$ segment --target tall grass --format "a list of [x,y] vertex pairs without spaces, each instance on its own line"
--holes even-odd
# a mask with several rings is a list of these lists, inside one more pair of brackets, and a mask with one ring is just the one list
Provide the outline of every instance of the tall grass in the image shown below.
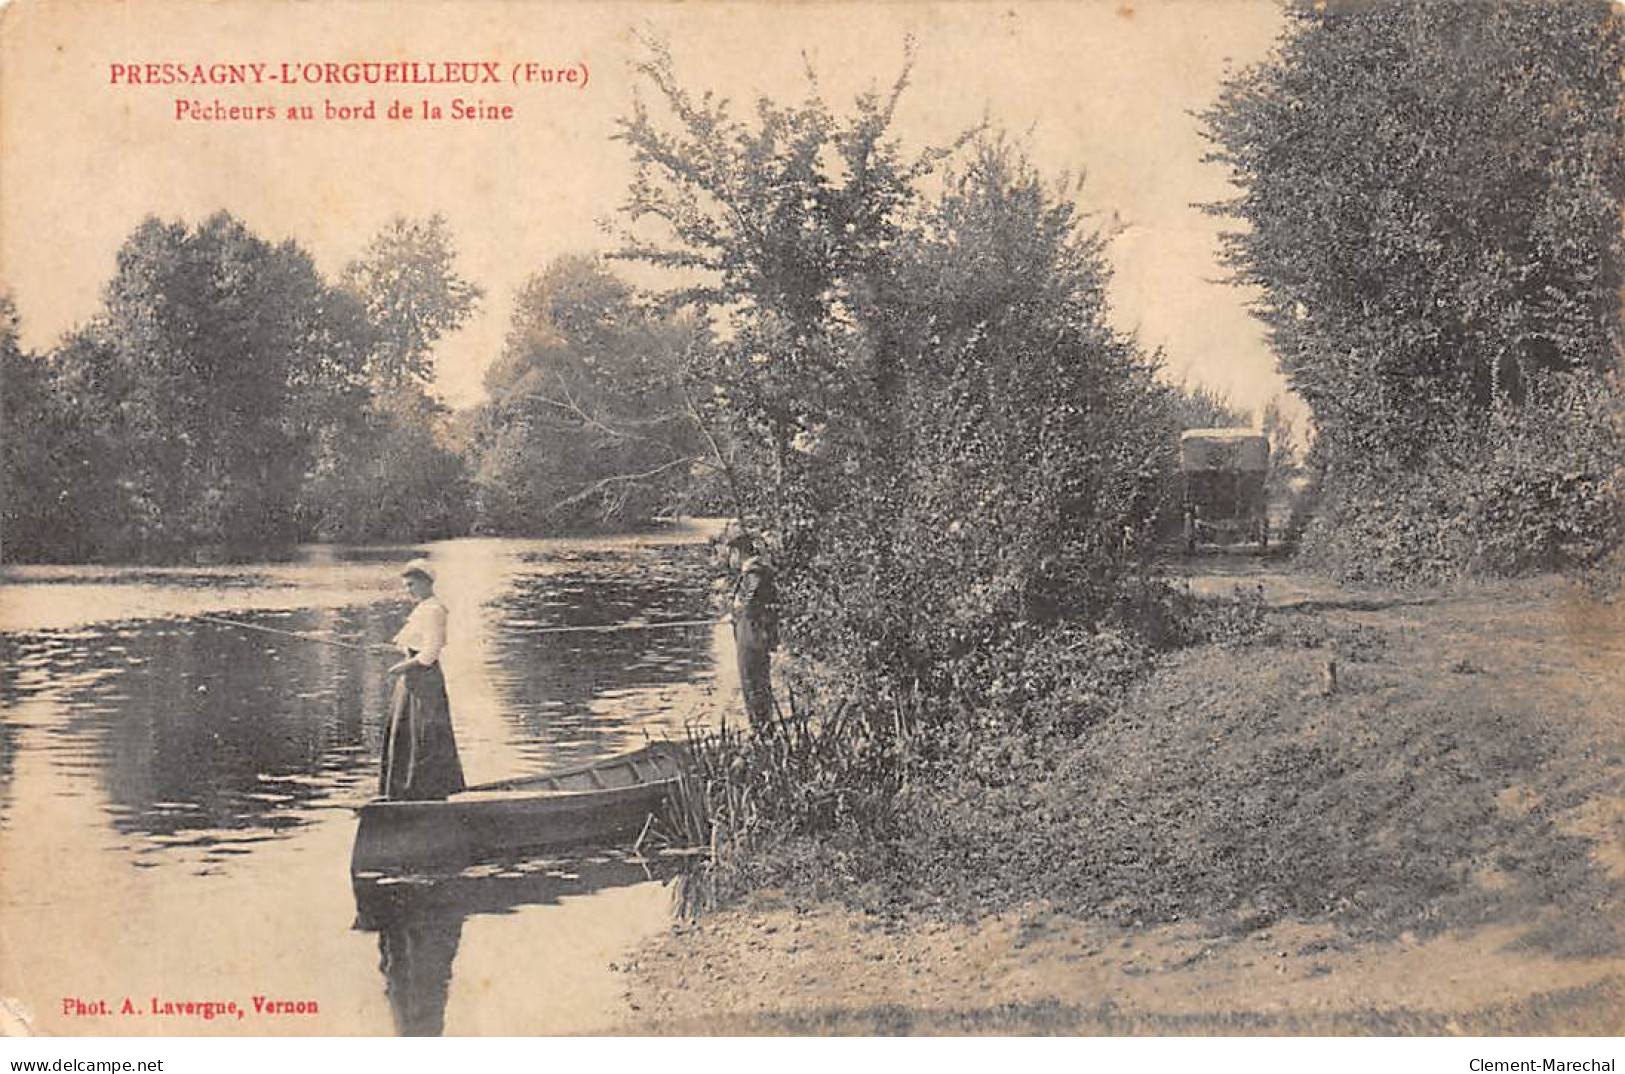
[[790,711],[764,730],[686,728],[686,771],[673,798],[668,819],[671,838],[702,849],[686,881],[685,904],[694,911],[710,908],[763,879],[756,874],[769,863],[773,849],[790,840],[856,826],[873,835],[886,831],[895,817],[897,793],[904,778],[912,721],[898,704],[884,728],[876,728],[872,713],[860,713],[849,703],[836,704],[822,717],[792,703]]

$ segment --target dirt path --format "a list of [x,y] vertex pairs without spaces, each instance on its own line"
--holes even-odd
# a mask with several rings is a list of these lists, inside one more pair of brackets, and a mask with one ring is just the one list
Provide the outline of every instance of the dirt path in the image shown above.
[[[1340,648],[1298,652],[1289,638],[1275,647],[1190,653],[1152,680],[1134,703],[1151,716],[1192,704],[1191,683],[1222,679],[1226,665],[1239,669],[1225,688],[1255,691],[1254,702],[1271,711],[1296,704],[1292,683],[1303,680],[1302,735],[1360,737],[1375,720],[1436,724],[1450,713],[1452,748],[1404,763],[1461,767],[1452,773],[1417,772],[1431,795],[1460,783],[1506,822],[1505,831],[1558,832],[1582,857],[1556,870],[1527,843],[1451,842],[1451,832],[1432,832],[1416,845],[1460,854],[1461,889],[1429,903],[1416,929],[1383,930],[1380,918],[1408,910],[1403,877],[1370,877],[1377,921],[1290,914],[1239,928],[1234,914],[1137,926],[1106,916],[1059,913],[1042,900],[968,923],[913,913],[883,917],[849,907],[763,892],[746,905],[676,929],[626,962],[626,1031],[635,1033],[1518,1034],[1616,1035],[1625,1032],[1625,963],[1619,893],[1625,879],[1625,627],[1620,606],[1596,603],[1554,580],[1431,596],[1344,590],[1252,561],[1191,573],[1192,591],[1214,593],[1260,584],[1275,615],[1378,640],[1345,664],[1335,698],[1317,699],[1318,669]],[[1463,742],[1481,722],[1487,736],[1549,735],[1562,746],[1538,765],[1509,775],[1472,761],[1498,754]],[[1373,764],[1350,745],[1348,764]],[[1157,763],[1125,756],[1125,766]]]
[[1625,1026],[1625,958],[1568,960],[1515,949],[1520,929],[1501,927],[1418,942],[1414,937],[1349,947],[1332,926],[1288,922],[1245,937],[1214,935],[1189,924],[1130,931],[1062,917],[1037,909],[966,925],[922,921],[888,929],[861,913],[834,906],[768,909],[763,902],[678,931],[628,963],[627,1032],[688,1034],[966,1032],[1096,1034],[1618,1034]]

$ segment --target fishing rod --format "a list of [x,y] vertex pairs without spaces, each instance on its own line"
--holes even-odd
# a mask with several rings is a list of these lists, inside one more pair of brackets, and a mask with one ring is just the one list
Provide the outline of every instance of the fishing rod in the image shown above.
[[357,652],[396,652],[394,648],[383,643],[375,643],[360,645],[321,636],[296,632],[202,614],[191,614],[188,618],[299,640],[322,644]]
[[540,627],[522,630],[527,634],[595,632],[612,632],[630,630],[644,630],[704,626],[716,626],[717,620],[699,619],[697,620],[669,621],[651,623],[635,622],[597,625]]
[[[297,640],[301,640],[359,652],[396,652],[395,647],[382,643],[360,645],[321,636],[296,632],[203,614],[192,614],[189,618]],[[611,632],[627,630],[646,630],[716,625],[714,620],[666,621],[665,622],[545,627],[525,631],[525,633],[572,633]]]

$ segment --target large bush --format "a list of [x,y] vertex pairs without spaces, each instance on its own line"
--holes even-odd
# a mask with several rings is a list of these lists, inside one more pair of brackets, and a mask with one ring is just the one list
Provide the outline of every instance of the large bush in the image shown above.
[[1401,481],[1365,465],[1323,473],[1324,494],[1302,540],[1303,555],[1351,580],[1379,582],[1440,582],[1468,573],[1513,574],[1603,563],[1619,545],[1622,499],[1620,464],[1625,455],[1618,390],[1608,378],[1547,376],[1531,387],[1531,401],[1521,406],[1501,404],[1416,465]]
[[694,372],[746,525],[765,534],[780,570],[785,636],[800,660],[817,664],[823,703],[840,713],[848,736],[885,754],[912,729],[939,727],[970,714],[1010,725],[1031,716],[1031,692],[1005,690],[1010,681],[1055,682],[1061,677],[1029,666],[1053,648],[1038,642],[1052,631],[1106,626],[1122,606],[1119,595],[1138,564],[1128,538],[1153,512],[1169,461],[1167,393],[1153,381],[1154,362],[1106,322],[1104,240],[1084,225],[1065,189],[1044,183],[1010,145],[988,136],[910,157],[888,131],[906,79],[837,116],[814,91],[797,106],[760,101],[751,120],[737,118],[725,102],[683,90],[667,56],[658,52],[643,69],[665,111],[641,107],[622,128],[640,168],[629,202],[634,257],[685,270],[693,284],[670,296],[698,307],[718,325],[717,341]]

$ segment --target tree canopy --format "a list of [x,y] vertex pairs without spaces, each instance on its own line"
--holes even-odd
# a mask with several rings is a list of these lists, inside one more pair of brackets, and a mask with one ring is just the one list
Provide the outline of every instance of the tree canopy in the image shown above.
[[206,549],[225,555],[257,555],[300,540],[427,537],[467,531],[467,483],[462,460],[446,443],[446,414],[420,384],[432,371],[432,344],[464,319],[477,291],[456,276],[443,223],[392,222],[341,287],[328,283],[297,243],[267,243],[230,215],[221,212],[196,225],[147,218],[124,241],[98,313],[46,356],[23,355],[17,348],[14,309],[3,309],[5,552],[7,559],[178,559]]
[[629,256],[682,272],[668,300],[693,305],[716,326],[716,343],[702,354],[696,377],[711,386],[700,412],[723,452],[747,527],[766,536],[780,567],[788,633],[797,650],[845,673],[831,676],[861,710],[890,726],[892,701],[925,697],[977,700],[1024,680],[992,669],[1000,661],[1021,665],[1033,634],[1065,621],[1101,624],[1109,618],[1130,563],[1122,533],[1149,517],[1167,460],[1165,393],[1151,382],[1154,362],[1106,322],[1104,241],[1079,215],[1065,188],[1043,181],[1010,143],[975,131],[947,147],[908,152],[891,130],[908,71],[885,90],[866,93],[843,115],[824,102],[815,79],[798,104],[758,101],[746,119],[719,97],[689,93],[658,44],[641,70],[652,94],[621,126],[639,171],[627,204]]
[[590,256],[564,255],[551,262],[518,292],[507,344],[485,376],[489,400],[474,416],[472,449],[477,460],[476,491],[481,528],[493,532],[544,533],[582,526],[635,525],[679,503],[703,457],[684,380],[687,358],[702,336],[695,322],[653,310],[603,264]]
[[339,400],[358,391],[370,337],[359,307],[325,285],[307,255],[291,242],[272,246],[223,212],[194,227],[148,218],[119,250],[116,274],[107,287],[104,308],[57,356],[61,377],[85,406],[84,415],[116,469],[123,530],[110,543],[151,557],[198,544],[277,544],[297,537],[297,499],[317,441],[313,424],[332,413]]
[[[1239,282],[1259,288],[1258,314],[1268,327],[1281,370],[1314,414],[1318,457],[1330,476],[1321,534],[1346,562],[1387,562],[1400,573],[1447,573],[1508,543],[1496,527],[1513,519],[1537,546],[1512,567],[1595,559],[1615,540],[1604,504],[1618,492],[1611,470],[1563,461],[1607,457],[1615,431],[1609,401],[1621,343],[1622,197],[1625,193],[1625,114],[1621,108],[1625,29],[1618,7],[1598,0],[1407,0],[1383,4],[1290,4],[1288,29],[1272,57],[1233,78],[1204,118],[1215,160],[1228,166],[1241,193],[1213,209],[1246,225],[1226,237],[1225,256]],[[1521,510],[1498,519],[1475,503],[1490,496],[1567,517],[1538,535]],[[1540,491],[1555,481],[1568,486],[1553,498]]]
[[347,266],[342,285],[361,301],[378,336],[367,370],[370,380],[381,389],[412,386],[426,391],[434,382],[434,347],[440,338],[461,326],[482,299],[483,290],[457,273],[454,246],[445,219],[438,214],[421,221],[395,216],[369,243],[362,255]]

